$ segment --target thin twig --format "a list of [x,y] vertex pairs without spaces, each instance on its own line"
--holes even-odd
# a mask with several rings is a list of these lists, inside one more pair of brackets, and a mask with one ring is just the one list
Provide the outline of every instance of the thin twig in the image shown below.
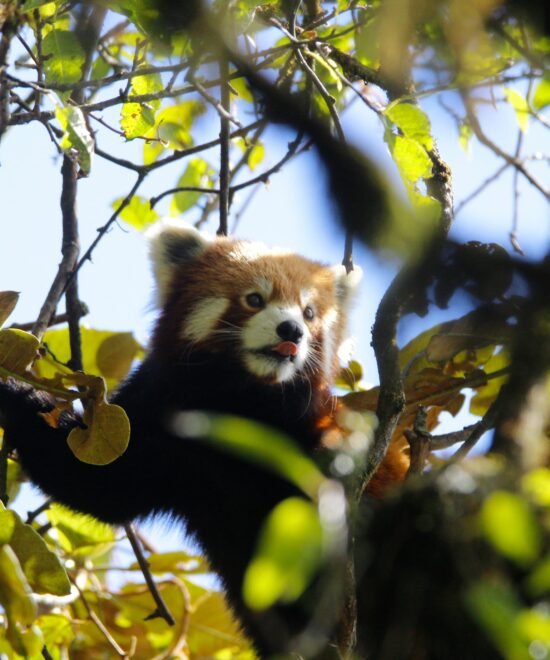
[[146,621],[155,618],[162,618],[171,626],[175,625],[175,621],[167,606],[158,590],[150,571],[149,566],[145,558],[139,541],[132,523],[127,523],[124,527],[133,550],[147,585],[156,605],[156,609],[153,613],[146,617]]
[[219,179],[220,183],[219,206],[219,226],[217,232],[218,235],[227,236],[228,232],[228,219],[231,200],[229,192],[230,174],[229,151],[230,153],[230,108],[231,96],[228,83],[230,70],[229,67],[229,61],[223,53],[220,58],[219,66],[220,74],[220,104],[225,114],[220,114],[220,170]]
[[113,637],[107,628],[99,618],[90,605],[87,599],[75,580],[71,578],[72,583],[79,593],[82,602],[87,612],[90,619],[106,640],[118,656],[122,658],[127,658],[128,654],[124,651]]
[[528,170],[521,161],[504,151],[495,143],[485,135],[474,111],[472,101],[467,93],[463,93],[462,96],[466,110],[469,122],[476,137],[483,145],[490,149],[493,153],[518,170],[546,199],[550,199],[550,191],[545,188]]
[[[147,174],[140,172],[135,183],[130,191],[122,201],[114,212],[103,226],[98,229],[98,234],[79,261],[72,272],[71,277],[78,273],[81,268],[86,261],[91,259],[94,250],[98,244],[111,227],[125,207],[128,205]],[[70,284],[70,277],[69,279],[66,285]]]

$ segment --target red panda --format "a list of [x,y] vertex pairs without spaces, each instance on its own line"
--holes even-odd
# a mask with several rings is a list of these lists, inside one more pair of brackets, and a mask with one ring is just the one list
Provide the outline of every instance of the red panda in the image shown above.
[[[211,443],[188,439],[173,432],[172,420],[179,411],[198,410],[244,416],[279,429],[292,438],[305,452],[313,456],[320,447],[324,425],[333,413],[335,400],[330,388],[338,366],[338,349],[344,337],[349,305],[360,275],[358,269],[347,274],[342,266],[330,268],[294,254],[269,249],[259,244],[225,238],[207,239],[195,229],[175,223],[160,223],[149,236],[160,311],[147,357],[115,394],[112,401],[124,408],[131,422],[131,438],[127,451],[113,463],[99,467],[77,461],[65,442],[69,431],[81,421],[76,413],[62,413],[58,428],[49,427],[38,413],[51,409],[51,398],[12,381],[0,382],[0,414],[8,443],[15,448],[28,475],[44,492],[71,507],[117,525],[149,514],[165,513],[181,521],[200,544],[224,585],[230,602],[260,654],[289,651],[290,641],[308,619],[298,606],[277,606],[262,614],[250,613],[242,599],[242,578],[255,549],[257,535],[267,514],[282,500],[297,493],[294,487],[273,473],[221,450]],[[386,466],[384,479],[398,477],[394,468]]]

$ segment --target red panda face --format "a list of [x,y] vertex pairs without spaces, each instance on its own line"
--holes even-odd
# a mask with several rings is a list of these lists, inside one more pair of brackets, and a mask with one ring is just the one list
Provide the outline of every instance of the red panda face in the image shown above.
[[182,353],[200,349],[224,359],[236,359],[247,373],[262,382],[279,383],[290,381],[299,374],[312,378],[331,379],[337,364],[337,352],[344,333],[350,294],[360,276],[358,270],[347,276],[343,267],[330,268],[291,253],[269,249],[260,244],[223,238],[208,240],[194,229],[184,224],[162,224],[152,232],[152,254],[158,288],[159,303],[164,310],[160,322],[163,327],[163,341],[177,342]]

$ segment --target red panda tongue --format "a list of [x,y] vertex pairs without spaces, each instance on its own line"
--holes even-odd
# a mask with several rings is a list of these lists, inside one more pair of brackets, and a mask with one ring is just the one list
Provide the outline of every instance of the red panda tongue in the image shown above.
[[298,346],[294,342],[288,341],[284,341],[271,348],[272,351],[277,353],[282,356],[295,356],[298,352]]

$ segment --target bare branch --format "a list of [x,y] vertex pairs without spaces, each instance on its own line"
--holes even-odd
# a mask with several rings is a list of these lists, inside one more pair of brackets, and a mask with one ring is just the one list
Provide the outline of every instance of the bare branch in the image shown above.
[[153,613],[146,617],[146,620],[157,618],[162,618],[171,626],[175,625],[175,620],[170,612],[157,588],[144,555],[133,525],[128,522],[124,527],[133,550],[147,585],[156,605],[157,609]]

